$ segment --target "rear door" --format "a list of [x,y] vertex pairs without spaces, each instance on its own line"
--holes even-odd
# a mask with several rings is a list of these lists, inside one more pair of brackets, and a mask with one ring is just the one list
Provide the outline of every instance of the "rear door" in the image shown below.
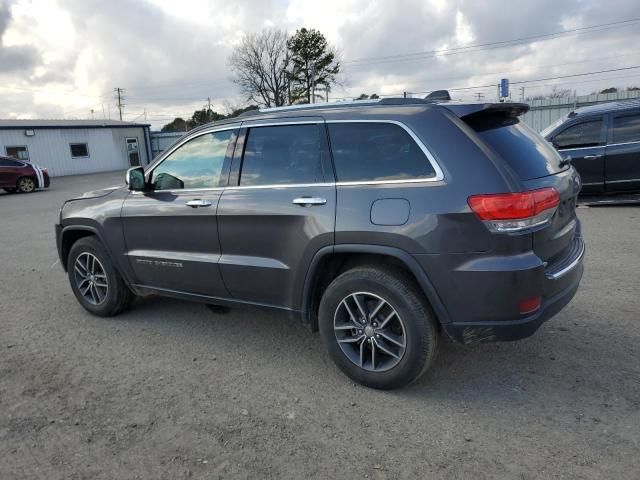
[[147,174],[152,189],[144,192],[131,192],[125,200],[121,214],[129,260],[139,285],[166,290],[217,297],[229,297],[219,272],[220,249],[217,226],[216,211],[223,188],[226,183],[237,131],[234,127],[223,130],[204,132],[186,140],[167,153]]
[[248,302],[299,309],[301,291],[309,264],[318,250],[334,243],[336,193],[323,118],[307,117],[303,120],[280,121],[276,123],[245,122],[235,151],[229,184],[222,195],[218,210],[219,233],[222,252],[220,267],[225,284],[234,298]]
[[611,114],[611,126],[606,150],[605,173],[606,192],[615,192],[636,191],[640,190],[640,112]]
[[607,120],[606,116],[601,115],[583,119],[573,123],[557,133],[550,140],[563,158],[571,158],[571,163],[580,173],[584,192],[603,192],[605,183],[605,149]]

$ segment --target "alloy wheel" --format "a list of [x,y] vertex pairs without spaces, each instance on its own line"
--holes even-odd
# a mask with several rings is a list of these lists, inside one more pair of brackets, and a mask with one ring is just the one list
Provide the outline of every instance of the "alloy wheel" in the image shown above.
[[35,188],[35,184],[32,178],[25,177],[19,180],[19,187],[20,191],[27,193],[28,193],[32,192]]
[[334,331],[336,339],[342,351],[349,360],[364,370],[378,372],[389,370],[398,364],[403,357],[406,349],[406,334],[404,324],[400,316],[392,305],[385,299],[372,293],[364,292],[356,292],[347,296],[339,303],[334,315]]
[[109,287],[108,281],[104,267],[96,256],[88,252],[84,252],[78,256],[74,264],[74,275],[78,291],[83,298],[89,303],[93,305],[99,305],[103,303],[107,296]]

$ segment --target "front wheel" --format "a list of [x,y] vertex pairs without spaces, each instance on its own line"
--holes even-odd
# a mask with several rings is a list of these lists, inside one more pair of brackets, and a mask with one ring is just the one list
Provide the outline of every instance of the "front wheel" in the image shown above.
[[77,241],[72,247],[69,254],[67,266],[69,280],[74,294],[81,305],[92,314],[105,317],[113,316],[125,310],[131,303],[134,296],[113,266],[110,257],[100,242],[94,237],[86,237]]
[[357,382],[369,387],[381,389],[399,388],[416,380],[428,369],[437,353],[439,339],[436,320],[426,300],[410,277],[402,271],[372,267],[359,267],[341,274],[327,288],[320,302],[319,315],[319,330],[324,345],[330,357],[343,372]]
[[34,191],[35,189],[35,182],[33,178],[29,177],[21,177],[17,182],[17,190],[21,193],[30,193]]

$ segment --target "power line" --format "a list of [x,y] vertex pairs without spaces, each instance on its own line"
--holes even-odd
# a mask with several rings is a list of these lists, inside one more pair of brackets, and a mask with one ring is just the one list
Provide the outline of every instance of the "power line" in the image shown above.
[[640,22],[640,18],[635,18],[626,20],[561,31],[547,34],[536,35],[507,40],[457,47],[446,49],[417,52],[376,57],[372,57],[348,60],[341,63],[345,66],[357,66],[378,63],[382,63],[411,60],[426,56],[427,58],[432,57],[485,50],[506,46],[511,46],[519,43],[528,42],[534,40],[544,40],[557,38],[561,36],[590,33],[605,30],[612,28],[628,26]]

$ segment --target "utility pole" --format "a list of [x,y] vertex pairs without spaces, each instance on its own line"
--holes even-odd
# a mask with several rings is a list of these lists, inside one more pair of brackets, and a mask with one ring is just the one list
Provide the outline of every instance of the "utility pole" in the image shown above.
[[521,88],[520,86],[521,94],[521,101],[525,102],[525,88],[523,85]]
[[119,111],[119,118],[122,122],[124,103],[123,104],[124,97],[124,89],[118,88],[113,89],[116,93],[117,106]]
[[211,120],[210,117],[212,112],[211,103],[210,97],[207,97],[207,100],[208,104],[206,116],[207,122],[208,124]]
[[94,110],[93,107],[90,111],[92,120],[94,119]]
[[403,98],[407,99],[405,98],[407,98],[407,93],[405,90],[403,93]]
[[479,91],[476,95],[478,101],[482,100],[484,98],[484,94],[480,92]]

